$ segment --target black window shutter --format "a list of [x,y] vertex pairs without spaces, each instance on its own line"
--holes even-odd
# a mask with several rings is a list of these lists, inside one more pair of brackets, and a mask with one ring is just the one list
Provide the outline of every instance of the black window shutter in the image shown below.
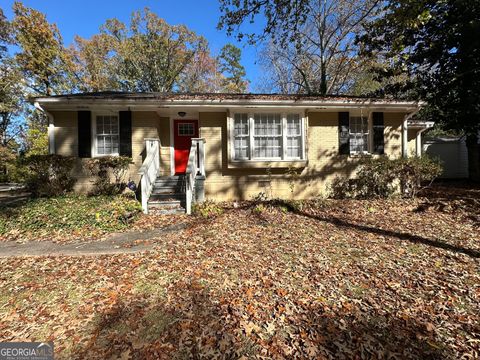
[[384,154],[384,113],[382,112],[373,112],[373,138],[374,142],[373,147],[374,153],[382,155]]
[[349,155],[350,153],[350,146],[349,123],[349,112],[340,112],[338,113],[339,117],[338,127],[339,137],[339,153]]
[[123,156],[132,157],[132,120],[131,111],[120,111],[119,114],[120,145],[119,150],[120,155]]
[[90,158],[91,156],[92,133],[91,132],[91,111],[78,111],[78,156],[81,158]]

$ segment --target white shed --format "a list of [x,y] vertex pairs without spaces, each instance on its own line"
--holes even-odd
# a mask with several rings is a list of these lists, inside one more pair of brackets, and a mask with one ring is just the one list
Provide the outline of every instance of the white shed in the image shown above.
[[455,179],[468,177],[468,155],[465,140],[462,136],[459,138],[441,138],[425,139],[423,142],[423,153],[430,155],[430,156],[439,158],[443,163],[443,174],[439,177],[444,178],[450,178]]

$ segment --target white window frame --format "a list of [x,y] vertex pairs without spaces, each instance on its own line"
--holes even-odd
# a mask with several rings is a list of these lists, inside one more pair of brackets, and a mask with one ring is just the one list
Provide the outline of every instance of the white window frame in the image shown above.
[[[365,114],[367,115],[362,114],[350,113],[349,116],[349,151],[350,155],[367,155],[372,154],[373,143],[373,137],[372,139],[373,131],[373,127],[372,120],[370,114]],[[359,133],[352,133],[351,128],[351,124],[352,118],[362,118],[366,119],[367,123],[367,133],[361,133],[363,134],[367,134],[367,151],[352,151],[351,146],[351,139],[352,141],[351,134],[361,134]]]
[[[250,143],[251,139],[250,134],[250,122],[249,115],[245,113],[242,113],[238,112],[238,113],[232,115],[231,135],[232,143],[232,158],[236,161],[242,161],[249,160],[251,156],[250,152],[251,148]],[[243,135],[235,135],[235,118],[237,114],[240,115],[246,114],[247,115],[246,119],[247,125],[247,134]],[[248,143],[246,148],[247,150],[247,157],[236,157],[235,140],[236,138],[240,138],[248,140]]]
[[92,114],[92,150],[91,148],[92,157],[118,156],[119,156],[119,152],[108,154],[98,154],[97,127],[97,116],[117,116],[118,140],[118,148],[120,151],[120,124],[119,113],[117,112],[111,113],[113,112],[97,112]]
[[[306,160],[306,151],[305,146],[306,142],[305,121],[305,115],[299,111],[276,111],[273,109],[264,110],[257,109],[246,111],[239,110],[230,112],[229,121],[230,158],[230,161],[235,162],[262,162],[266,161],[279,162],[289,162],[302,161]],[[281,157],[254,157],[254,114],[280,114],[282,132],[281,137]],[[235,158],[235,149],[234,120],[236,114],[247,114],[249,127],[248,131],[249,137],[249,141],[248,158]],[[287,157],[287,114],[298,114],[300,121],[301,147],[300,149],[301,157]]]

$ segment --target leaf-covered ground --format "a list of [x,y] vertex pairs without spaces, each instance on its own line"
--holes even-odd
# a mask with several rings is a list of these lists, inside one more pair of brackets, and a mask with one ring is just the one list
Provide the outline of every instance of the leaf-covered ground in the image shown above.
[[93,257],[68,257],[16,258],[0,260],[0,341],[27,340],[54,340],[58,358],[78,359],[131,358],[135,359],[206,358],[306,358],[329,359],[373,358],[478,359],[480,348],[480,267],[479,210],[480,190],[457,190],[438,188],[425,198],[416,200],[334,201],[313,201],[294,209],[289,204],[257,207],[246,203],[237,208],[228,208],[218,217],[192,222],[187,229],[157,240],[157,250],[140,254]]
[[0,206],[0,241],[13,241],[21,242],[49,240],[59,243],[74,243],[81,241],[98,239],[110,233],[131,230],[148,230],[154,228],[161,228],[182,221],[191,221],[187,217],[147,216],[141,214],[141,206],[138,201],[125,195],[113,196],[89,196],[68,195],[59,197],[31,199],[25,202],[12,205]]

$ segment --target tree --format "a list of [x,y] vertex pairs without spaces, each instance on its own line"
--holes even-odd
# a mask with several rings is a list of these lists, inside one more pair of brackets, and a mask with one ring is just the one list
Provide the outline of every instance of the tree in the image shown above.
[[209,93],[220,92],[223,84],[225,80],[223,75],[217,71],[218,66],[217,59],[211,56],[208,51],[197,52],[194,59],[185,68],[182,72],[179,78],[177,87],[180,92],[205,92]]
[[15,122],[15,118],[21,113],[22,109],[24,95],[22,85],[22,77],[18,70],[13,66],[11,61],[3,59],[0,62],[0,146],[8,146],[19,132],[21,129],[19,125]]
[[15,16],[12,23],[14,32],[15,39],[20,51],[15,56],[16,62],[27,80],[26,85],[38,95],[51,95],[72,89],[68,81],[73,64],[67,52],[63,46],[62,38],[58,29],[55,25],[48,22],[44,14],[34,9],[26,7],[21,2],[14,2],[13,9]]
[[245,69],[241,64],[241,50],[232,44],[227,44],[222,48],[218,58],[219,66],[219,71],[225,76],[222,86],[224,92],[238,93],[242,93],[246,91],[249,82],[245,79],[246,73]]
[[147,8],[132,14],[129,25],[115,19],[109,19],[101,26],[100,33],[89,39],[84,39],[77,36],[75,42],[70,51],[75,60],[77,77],[80,79],[79,86],[80,91],[99,91],[110,90],[133,91],[167,92],[177,90],[180,86],[183,90],[187,83],[196,88],[202,88],[204,85],[194,84],[186,80],[187,76],[183,72],[188,72],[192,75],[199,70],[201,66],[195,69],[195,61],[203,61],[202,66],[207,64],[205,54],[209,54],[208,45],[205,39],[182,25],[174,26],[170,25]]
[[[367,33],[360,39],[367,53],[381,52],[391,60],[383,72],[383,77],[391,77],[403,71],[408,73],[409,79],[400,90],[412,98],[425,100],[429,105],[423,113],[423,118],[430,118],[442,124],[444,128],[462,130],[466,137],[469,159],[469,175],[472,180],[480,181],[480,166],[478,142],[478,134],[480,130],[480,39],[480,2],[468,0],[393,0],[386,2],[383,15],[366,26]],[[391,89],[387,86],[384,90],[386,94],[398,91],[398,88]]]
[[80,92],[92,92],[122,90],[121,85],[117,77],[118,76],[116,67],[112,58],[112,52],[115,51],[114,42],[110,36],[106,34],[97,34],[88,39],[84,39],[79,36],[75,36],[74,43],[69,49],[71,55],[74,60],[76,77],[79,81],[77,87]]
[[240,29],[242,22],[248,19],[252,19],[263,10],[263,14],[266,18],[266,24],[262,34],[258,36],[250,35],[248,40],[269,39],[266,47],[263,52],[262,63],[269,72],[273,88],[286,89],[304,93],[312,93],[324,95],[332,93],[346,93],[353,87],[356,78],[364,72],[368,64],[366,60],[358,56],[358,48],[354,39],[362,30],[362,23],[376,14],[379,0],[309,0],[274,1],[258,0],[245,2],[241,5],[229,0],[222,0],[224,13],[220,25],[226,27],[228,32],[237,31],[242,38],[245,34]]
[[13,44],[13,39],[11,36],[11,25],[5,17],[0,8],[0,147],[7,147],[18,133],[18,129],[13,129],[15,124],[14,119],[21,111],[23,94],[22,89],[22,78],[20,73],[16,67],[14,62],[7,52],[7,46]]
[[177,81],[184,70],[194,59],[197,53],[206,51],[207,43],[205,39],[182,25],[174,26],[170,25],[146,8],[143,12],[135,12],[132,16],[129,29],[122,23],[115,19],[107,21],[103,28],[103,32],[111,37],[114,44],[115,53],[113,61],[117,67],[118,79],[123,89],[131,91],[147,91],[162,92],[174,90]]
[[0,59],[4,57],[7,51],[7,46],[11,41],[11,25],[6,18],[4,14],[2,9],[0,7]]

